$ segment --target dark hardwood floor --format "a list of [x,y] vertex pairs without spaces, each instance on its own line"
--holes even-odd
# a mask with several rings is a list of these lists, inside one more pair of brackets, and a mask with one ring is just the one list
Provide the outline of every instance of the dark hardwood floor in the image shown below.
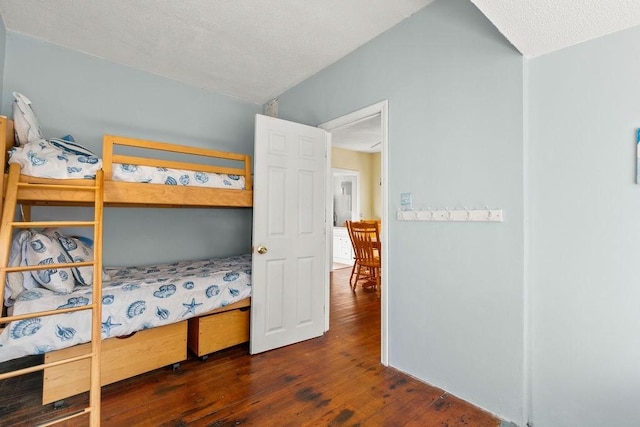
[[[376,292],[359,288],[354,294],[347,285],[350,269],[334,270],[332,283],[331,328],[323,337],[253,356],[248,356],[248,346],[244,345],[221,351],[202,361],[194,357],[182,363],[179,370],[161,369],[103,387],[101,417],[103,426],[211,426],[218,427],[243,425],[284,426],[498,426],[501,422],[491,415],[441,390],[425,384],[392,368],[380,365],[380,298]],[[87,393],[64,400],[64,408],[54,410],[52,405],[40,406],[42,373],[36,373],[0,382],[0,426],[35,425],[77,410],[87,405]],[[80,418],[61,425],[84,425]],[[28,358],[20,363],[30,363]]]

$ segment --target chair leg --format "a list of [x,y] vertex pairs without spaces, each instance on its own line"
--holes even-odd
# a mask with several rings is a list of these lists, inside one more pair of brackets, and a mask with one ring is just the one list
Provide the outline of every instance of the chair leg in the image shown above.
[[367,282],[362,283],[363,280],[368,281],[374,278],[374,275],[371,268],[367,266],[365,266],[358,264],[356,279],[353,285],[353,289],[355,293],[355,291],[359,282],[361,282],[361,287],[365,289]]
[[353,287],[353,283],[352,283],[354,275],[355,275],[356,266],[357,262],[354,262],[351,273],[349,281],[350,287],[354,288]]
[[360,279],[362,266],[359,264],[357,264],[356,273],[356,278],[353,284],[352,289],[355,293],[357,286],[358,282]]
[[366,275],[361,279],[365,279],[368,281],[361,286],[364,288],[368,288],[375,287],[376,289],[379,287],[380,283],[379,269],[375,267],[370,266],[366,266]]

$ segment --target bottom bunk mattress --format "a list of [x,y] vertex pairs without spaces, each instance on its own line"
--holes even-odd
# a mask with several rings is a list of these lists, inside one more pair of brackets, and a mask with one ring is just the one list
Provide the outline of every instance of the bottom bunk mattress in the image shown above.
[[[236,256],[140,267],[112,268],[104,269],[111,279],[102,283],[102,338],[126,335],[137,331],[169,324],[205,314],[210,311],[233,303],[251,296],[251,254]],[[91,310],[76,312],[15,321],[6,326],[0,335],[0,362],[28,355],[40,354],[90,341],[91,334]],[[27,289],[18,296],[12,309],[14,315],[86,305],[91,302],[92,292],[91,287],[77,286],[71,294],[61,294],[42,288]]]

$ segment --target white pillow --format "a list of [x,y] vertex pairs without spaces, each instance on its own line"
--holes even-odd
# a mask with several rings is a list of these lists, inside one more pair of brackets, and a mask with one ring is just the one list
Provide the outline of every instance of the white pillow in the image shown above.
[[[93,252],[92,248],[86,245],[79,239],[72,237],[59,235],[58,239],[63,249],[69,258],[74,262],[93,261]],[[83,266],[81,267],[74,267],[71,269],[74,277],[80,285],[89,286],[93,284],[93,266]]]
[[[43,233],[34,233],[27,241],[26,254],[26,260],[28,265],[37,265],[67,263],[71,262],[58,241]],[[34,270],[31,273],[35,280],[42,286],[52,291],[64,294],[72,292],[75,284],[74,277],[70,268],[62,268],[58,269],[52,269]]]
[[37,118],[31,106],[31,101],[25,96],[18,92],[12,92],[15,99],[12,107],[15,133],[16,138],[19,145],[23,145],[30,141],[43,138],[41,129]]
[[[7,273],[6,278],[6,283],[4,299],[7,307],[12,306],[15,300],[21,292],[27,289],[32,289],[40,286],[34,279],[30,271],[17,272]],[[20,230],[13,238],[11,246],[8,266],[13,267],[27,265],[26,260],[24,255],[28,240],[31,236],[30,230]]]
[[[45,228],[42,232],[53,239],[57,239],[67,254],[69,259],[73,259],[74,262],[93,260],[93,240],[85,236],[63,236],[59,228]],[[91,286],[93,283],[93,266],[80,267],[72,268],[72,272],[79,285]],[[102,275],[102,281],[107,281],[112,279],[103,268]],[[73,242],[68,242],[68,239],[72,239]],[[70,249],[64,246],[67,245]]]

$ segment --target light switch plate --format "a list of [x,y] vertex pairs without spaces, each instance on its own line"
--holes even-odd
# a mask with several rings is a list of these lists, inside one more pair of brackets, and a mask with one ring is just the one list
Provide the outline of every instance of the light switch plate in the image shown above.
[[412,210],[412,193],[408,192],[410,193],[401,193],[401,210]]

